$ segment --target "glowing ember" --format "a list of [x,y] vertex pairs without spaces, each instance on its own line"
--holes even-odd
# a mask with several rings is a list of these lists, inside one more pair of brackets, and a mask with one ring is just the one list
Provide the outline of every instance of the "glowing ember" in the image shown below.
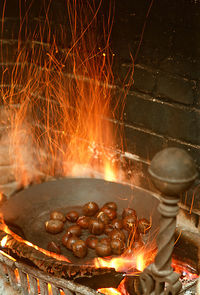
[[[28,246],[33,248],[45,254],[45,255],[53,257],[60,261],[64,261],[70,263],[71,263],[71,261],[65,257],[61,255],[56,254],[43,249],[35,245],[30,242],[23,239],[19,236],[11,231],[8,227],[3,221],[1,218],[0,226],[0,230],[1,230],[12,236],[13,236],[13,238],[22,243],[24,243],[28,245]],[[1,246],[4,247],[9,246],[8,236],[4,236],[0,242]]]
[[7,234],[5,237],[3,237],[0,243],[1,245],[1,247],[5,247],[8,239],[8,238]]
[[121,292],[114,288],[101,288],[99,289],[98,290],[98,291],[106,295],[121,295]]
[[139,254],[136,259],[136,261],[137,269],[142,272],[145,268],[146,267],[145,262],[144,256],[141,254]]

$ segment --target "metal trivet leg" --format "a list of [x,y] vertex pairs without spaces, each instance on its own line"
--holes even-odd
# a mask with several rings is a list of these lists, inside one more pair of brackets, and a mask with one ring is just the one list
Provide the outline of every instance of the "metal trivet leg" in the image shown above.
[[158,251],[154,263],[147,267],[140,276],[140,281],[142,290],[142,294],[147,295],[151,294],[156,295],[162,294],[169,295],[173,295],[178,294],[182,286],[179,280],[179,274],[174,272],[171,266],[173,247],[174,249],[176,222],[176,218],[179,209],[178,204],[179,198],[179,194],[189,188],[197,176],[197,172],[192,159],[185,151],[175,148],[169,148],[162,151],[155,156],[152,161],[149,170],[149,172],[155,185],[162,194],[161,197],[161,201],[158,209],[161,215],[160,228],[157,238],[157,243]]

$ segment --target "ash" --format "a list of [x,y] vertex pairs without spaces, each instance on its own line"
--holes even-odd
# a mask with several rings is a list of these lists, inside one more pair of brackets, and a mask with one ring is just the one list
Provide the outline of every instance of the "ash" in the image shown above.
[[16,291],[16,289],[12,288],[8,282],[9,281],[6,281],[1,275],[0,278],[0,295],[22,295],[22,293],[19,289],[19,291]]

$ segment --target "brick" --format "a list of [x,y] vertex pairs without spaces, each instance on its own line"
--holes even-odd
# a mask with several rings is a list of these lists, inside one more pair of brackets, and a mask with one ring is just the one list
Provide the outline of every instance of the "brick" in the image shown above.
[[154,99],[150,96],[133,92],[127,96],[126,100],[126,104],[124,112],[124,120],[129,124],[148,129],[156,133],[178,139],[189,143],[196,144],[200,144],[200,111],[195,109],[191,110],[186,107],[179,107],[175,105],[167,103],[162,102]]
[[157,88],[154,95],[163,97],[185,104],[193,104],[194,102],[194,93],[195,83],[184,78],[166,74],[167,73],[159,73],[157,83]]
[[135,154],[146,161],[150,161],[154,157],[156,153],[163,149],[167,147],[174,147],[181,148],[187,151],[192,157],[195,161],[198,169],[200,171],[200,146],[192,146],[184,142],[179,142],[175,139],[165,137],[161,135],[152,133],[147,130],[143,130],[139,128],[128,126],[124,126],[124,135],[126,142],[125,147],[124,145],[124,150],[133,154]]
[[191,57],[176,56],[172,56],[165,59],[160,63],[159,68],[169,73],[176,74],[185,77],[189,79],[199,79],[200,75],[200,60],[194,59],[189,58]]

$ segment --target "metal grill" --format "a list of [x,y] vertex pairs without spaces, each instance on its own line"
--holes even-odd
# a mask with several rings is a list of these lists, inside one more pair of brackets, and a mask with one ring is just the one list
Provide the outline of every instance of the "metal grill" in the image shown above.
[[3,277],[8,280],[12,287],[16,290],[21,290],[23,295],[96,295],[102,294],[87,287],[68,280],[63,279],[53,276],[51,276],[39,270],[17,261],[2,251],[0,251],[0,272]]

